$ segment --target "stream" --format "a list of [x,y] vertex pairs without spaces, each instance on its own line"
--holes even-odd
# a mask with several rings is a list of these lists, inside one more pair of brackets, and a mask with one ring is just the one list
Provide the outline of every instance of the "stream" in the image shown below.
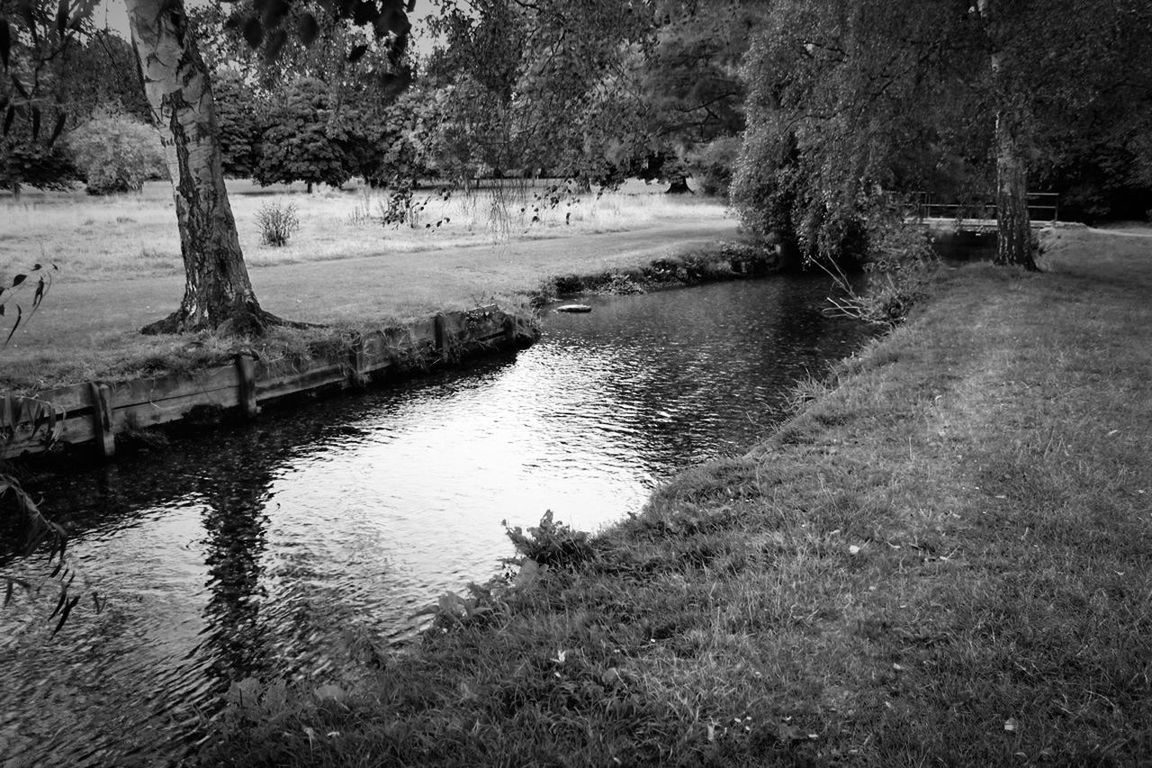
[[[542,341],[526,351],[404,384],[266,413],[251,425],[213,429],[125,457],[110,465],[30,478],[26,484],[47,514],[69,528],[72,563],[108,603],[100,614],[83,602],[54,637],[47,617],[55,598],[18,598],[0,613],[0,766],[165,765],[192,754],[231,682],[250,676],[326,679],[354,662],[366,643],[382,646],[412,638],[422,624],[416,612],[444,593],[497,575],[513,552],[502,524],[531,527],[547,509],[576,529],[597,530],[641,509],[653,487],[689,465],[750,449],[782,417],[787,389],[859,347],[869,332],[856,323],[821,313],[829,282],[813,277],[780,277],[623,297],[593,298],[591,314],[547,314]],[[42,558],[0,564],[30,578],[43,575]]]

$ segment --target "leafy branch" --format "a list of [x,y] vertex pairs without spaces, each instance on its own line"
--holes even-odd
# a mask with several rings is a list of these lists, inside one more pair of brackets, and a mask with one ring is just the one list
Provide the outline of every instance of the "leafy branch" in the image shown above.
[[[0,285],[0,332],[4,322],[12,322],[2,346],[7,346],[24,319],[25,314],[23,305],[14,301],[19,292],[27,290],[30,286],[34,286],[30,310],[27,314],[29,318],[37,311],[52,285],[54,272],[59,270],[55,264],[44,265],[37,262],[28,273],[15,274],[8,285]],[[9,307],[15,307],[15,314],[10,314]]]

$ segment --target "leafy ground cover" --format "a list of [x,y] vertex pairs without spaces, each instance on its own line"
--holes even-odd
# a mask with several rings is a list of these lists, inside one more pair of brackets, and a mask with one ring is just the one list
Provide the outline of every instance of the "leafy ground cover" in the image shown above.
[[1152,240],[1067,230],[1051,236],[1042,274],[977,265],[944,272],[910,322],[838,366],[823,385],[798,389],[799,411],[749,455],[718,461],[686,473],[655,494],[644,513],[590,538],[549,520],[512,538],[531,559],[513,580],[442,600],[421,644],[399,655],[367,651],[367,666],[316,690],[267,681],[240,685],[204,760],[211,765],[1132,765],[1152,750],[1152,464],[1147,457],[1152,428]]
[[[447,200],[436,198],[436,190],[417,191],[416,201],[433,198],[411,223],[385,227],[378,222],[383,195],[356,190],[308,195],[290,188],[257,189],[233,182],[233,204],[254,287],[263,307],[283,318],[331,326],[330,332],[277,329],[265,342],[268,355],[285,354],[333,333],[496,301],[513,309],[540,291],[542,281],[557,275],[589,274],[642,265],[736,236],[736,224],[715,200],[664,196],[660,188],[634,184],[618,192],[539,199],[547,187],[451,194]],[[170,189],[155,183],[138,196],[87,198],[82,195],[25,193],[20,202],[0,201],[0,280],[38,262],[56,264],[55,281],[39,314],[24,324],[4,353],[0,389],[30,390],[99,378],[112,380],[207,365],[234,351],[232,341],[205,334],[195,337],[141,337],[137,329],[175,309],[183,291],[183,277]],[[285,247],[262,245],[258,213],[269,203],[294,206],[300,225]]]

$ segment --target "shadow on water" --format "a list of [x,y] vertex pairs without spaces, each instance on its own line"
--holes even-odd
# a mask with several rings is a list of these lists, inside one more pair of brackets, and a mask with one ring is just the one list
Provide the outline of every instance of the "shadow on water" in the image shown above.
[[933,233],[932,248],[944,262],[950,264],[958,264],[979,261],[990,261],[996,256],[997,236],[995,232],[973,232],[969,231],[943,232],[938,231]]
[[[420,626],[412,614],[443,592],[491,577],[512,552],[500,524],[532,526],[546,509],[579,528],[597,529],[640,509],[653,486],[693,463],[747,449],[780,418],[791,383],[854,350],[866,336],[862,327],[822,314],[825,280],[778,279],[717,285],[620,299],[594,299],[591,315],[550,315],[538,346],[461,373],[444,373],[406,385],[313,404],[296,412],[266,413],[256,424],[208,433],[101,467],[32,480],[46,512],[70,526],[74,562],[107,597],[108,607],[100,616],[78,610],[59,635],[50,638],[43,617],[51,607],[22,602],[0,613],[0,753],[9,764],[118,765],[170,763],[189,752],[231,682],[248,676],[324,677],[355,664],[366,643],[410,639]],[[35,562],[16,562],[14,569],[34,573]]]

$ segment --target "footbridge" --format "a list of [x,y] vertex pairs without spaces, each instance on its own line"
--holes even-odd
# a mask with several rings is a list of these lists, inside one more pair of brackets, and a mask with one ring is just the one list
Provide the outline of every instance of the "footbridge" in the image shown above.
[[[997,207],[995,202],[983,200],[960,202],[938,201],[932,193],[918,192],[911,195],[902,203],[907,219],[919,222],[932,229],[944,229],[957,232],[990,233],[997,231]],[[1059,223],[1059,194],[1052,192],[1035,192],[1028,194],[1028,213],[1033,228],[1041,228]]]

